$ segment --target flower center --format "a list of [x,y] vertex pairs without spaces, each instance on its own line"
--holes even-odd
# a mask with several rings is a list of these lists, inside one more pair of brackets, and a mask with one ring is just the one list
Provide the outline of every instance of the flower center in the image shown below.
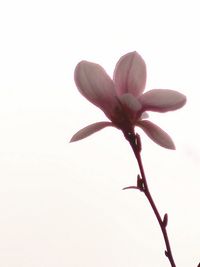
[[132,132],[137,120],[138,120],[140,116],[139,112],[135,112],[135,113],[126,106],[125,106],[119,101],[120,104],[116,106],[115,111],[114,109],[114,114],[111,119],[111,120],[115,125],[116,127],[120,129],[124,132],[129,133],[127,132]]

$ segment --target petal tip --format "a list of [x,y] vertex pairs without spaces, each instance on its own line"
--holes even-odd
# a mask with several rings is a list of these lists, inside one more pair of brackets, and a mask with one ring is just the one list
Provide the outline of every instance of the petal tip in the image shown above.
[[70,143],[72,143],[80,140],[84,138],[79,138],[81,137],[77,135],[77,133],[73,135],[69,142]]
[[142,57],[135,51],[126,54],[120,58],[116,65],[114,72],[113,79],[116,87],[117,95],[121,95],[125,93],[131,93],[136,97],[138,97],[144,90],[146,82],[146,65]]
[[103,122],[99,122],[91,124],[78,131],[77,133],[73,135],[70,141],[70,143],[81,140],[88,137],[89,136],[95,133],[96,132],[97,132],[106,127],[110,126],[114,126],[112,122],[102,121]]
[[167,147],[167,146],[164,148],[172,150],[176,150],[175,144],[173,142],[171,145]]

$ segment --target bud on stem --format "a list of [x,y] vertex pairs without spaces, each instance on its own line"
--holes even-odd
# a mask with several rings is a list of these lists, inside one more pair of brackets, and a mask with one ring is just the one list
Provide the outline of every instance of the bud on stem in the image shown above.
[[164,216],[163,221],[163,226],[166,227],[168,222],[168,215],[167,212]]

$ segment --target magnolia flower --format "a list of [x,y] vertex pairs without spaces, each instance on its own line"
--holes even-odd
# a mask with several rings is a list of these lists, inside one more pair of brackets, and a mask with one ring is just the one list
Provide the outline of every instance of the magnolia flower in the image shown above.
[[167,89],[153,89],[143,94],[146,82],[146,66],[144,61],[140,55],[136,52],[131,52],[121,57],[116,65],[113,77],[113,81],[100,65],[86,61],[82,61],[75,67],[75,82],[80,93],[91,102],[103,111],[110,121],[97,122],[86,127],[77,132],[72,138],[71,142],[80,140],[108,126],[112,126],[121,130],[125,134],[134,132],[135,127],[140,127],[154,142],[163,147],[170,149],[175,149],[174,143],[169,135],[158,126],[146,119],[148,117],[146,111],[163,112],[172,111],[181,108],[186,102],[186,97],[182,94],[176,91]]

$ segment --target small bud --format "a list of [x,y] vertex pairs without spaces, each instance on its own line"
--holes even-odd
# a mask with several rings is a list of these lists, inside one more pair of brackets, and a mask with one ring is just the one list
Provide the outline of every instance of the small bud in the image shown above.
[[167,212],[164,216],[163,221],[163,226],[166,227],[168,222],[168,215]]
[[142,148],[141,141],[139,134],[136,133],[135,140],[136,146],[138,151],[141,152]]
[[165,249],[165,256],[168,257],[169,256],[167,251]]
[[139,174],[138,173],[137,180],[137,186],[140,191],[144,191],[145,188],[144,185],[143,181]]
[[141,182],[141,178],[139,174],[137,176],[137,184],[138,188]]

